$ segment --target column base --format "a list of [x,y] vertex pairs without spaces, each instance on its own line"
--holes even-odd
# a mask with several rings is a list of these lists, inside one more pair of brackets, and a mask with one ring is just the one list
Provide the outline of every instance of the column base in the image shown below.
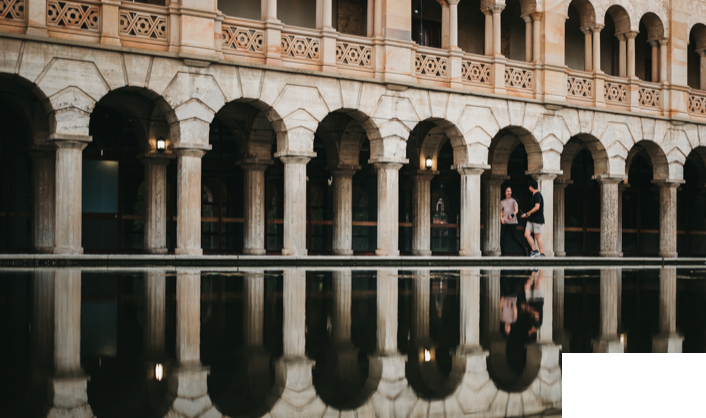
[[499,251],[486,251],[485,254],[486,256],[490,256],[495,257],[501,256],[501,252]]
[[167,254],[168,252],[167,248],[149,248],[151,249],[146,249],[143,251],[147,254]]
[[83,248],[81,247],[53,247],[51,253],[56,254],[77,255],[83,254]]
[[282,251],[282,255],[285,256],[295,256],[302,257],[307,256],[308,252],[306,249],[301,250],[297,249],[283,249]]
[[659,252],[659,256],[663,258],[676,258],[678,257],[678,253],[676,252]]
[[600,340],[594,341],[593,346],[594,353],[624,353],[624,347],[621,345],[619,340],[615,339],[616,340]]
[[622,254],[621,252],[611,251],[602,251],[598,254],[602,257],[613,257],[613,258],[622,256]]
[[[459,256],[468,257],[480,257],[482,256],[482,252],[478,250],[477,251],[469,250],[460,250],[459,252]],[[497,256],[501,254],[498,252],[496,253],[489,253],[489,255],[492,255]]]
[[354,254],[353,250],[347,250],[340,249],[336,250],[333,250],[333,255],[342,256],[350,256]]
[[203,250],[201,249],[191,249],[177,248],[175,249],[175,253],[176,255],[195,256],[202,256],[203,254]]
[[39,254],[52,254],[54,249],[54,247],[35,247],[35,252]]
[[247,248],[249,249],[244,249],[243,252],[244,255],[264,255],[266,254],[266,250],[261,248]]
[[545,250],[545,257],[555,257],[555,255],[554,251]]
[[679,335],[675,334],[668,334],[666,335],[657,335],[653,337],[652,346],[653,353],[682,353],[683,337]]
[[557,257],[565,257],[566,255],[566,253],[562,251],[563,252],[556,252],[553,254]]
[[400,255],[399,250],[383,250],[379,249],[375,251],[375,255],[378,256],[389,256],[391,257]]
[[429,250],[416,250],[411,252],[415,256],[431,256],[432,254],[433,253]]

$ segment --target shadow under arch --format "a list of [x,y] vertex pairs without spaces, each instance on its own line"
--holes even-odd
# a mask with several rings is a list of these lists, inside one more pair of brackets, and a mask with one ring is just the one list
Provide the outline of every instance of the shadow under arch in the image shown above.
[[580,134],[571,138],[565,145],[561,155],[560,164],[562,173],[556,180],[570,180],[571,176],[571,168],[577,155],[586,148],[590,153],[593,160],[594,168],[594,175],[597,176],[608,174],[610,168],[607,151],[601,142],[594,136],[587,134]]
[[34,84],[28,80],[18,75],[4,73],[0,73],[0,102],[6,105],[13,110],[20,118],[14,121],[19,122],[22,126],[23,130],[29,134],[30,139],[27,143],[28,146],[43,146],[48,145],[47,142],[52,123],[52,118],[50,105],[45,94]]
[[654,180],[664,180],[669,178],[669,170],[668,161],[663,149],[657,144],[648,140],[642,140],[637,142],[636,142],[630,150],[625,161],[625,175],[627,176],[630,170],[631,164],[635,156],[642,154],[651,166],[653,171],[653,176]]
[[528,172],[532,173],[541,171],[544,166],[541,148],[538,141],[529,131],[522,127],[515,126],[512,126],[501,129],[492,140],[488,152],[488,160],[491,167],[490,174],[494,176],[507,176],[508,172],[508,165],[511,154],[518,145],[523,145],[527,154]]

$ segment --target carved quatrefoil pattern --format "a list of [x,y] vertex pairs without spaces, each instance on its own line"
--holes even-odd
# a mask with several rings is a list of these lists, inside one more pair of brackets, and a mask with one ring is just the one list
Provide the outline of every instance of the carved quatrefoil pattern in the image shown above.
[[0,19],[17,20],[24,20],[25,14],[25,0],[0,0]]
[[163,40],[167,40],[167,20],[166,16],[162,16],[149,13],[144,13],[124,10],[120,12],[119,21],[119,31],[121,35],[135,36],[141,38]]
[[95,5],[90,5],[72,2],[56,1],[48,1],[47,6],[47,25],[95,32],[99,32],[100,14],[99,7]]

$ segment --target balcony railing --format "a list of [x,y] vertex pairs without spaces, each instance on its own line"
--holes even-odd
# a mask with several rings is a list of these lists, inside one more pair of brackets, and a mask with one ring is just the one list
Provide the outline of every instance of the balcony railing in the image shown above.
[[472,86],[485,87],[492,87],[492,60],[490,57],[474,55],[475,54],[465,54],[462,61],[462,79],[464,83]]
[[448,51],[440,49],[420,46],[416,49],[414,66],[415,72],[418,78],[434,80],[435,81],[448,80],[449,74],[449,66]]
[[567,96],[568,100],[589,101],[589,102],[594,100],[595,89],[595,85],[592,73],[578,71],[572,70],[568,70],[567,77]]
[[21,27],[26,25],[26,4],[25,0],[0,0],[0,19],[3,25],[17,26]]
[[336,65],[353,70],[373,71],[373,51],[372,40],[369,38],[340,34],[336,44]]
[[282,31],[281,36],[281,56],[283,61],[287,62],[307,64],[319,64],[321,60],[321,36],[319,31],[310,29],[286,26]]
[[56,30],[83,35],[99,36],[101,19],[100,10],[101,1],[63,1],[49,0],[47,3],[47,30]]
[[129,46],[125,43],[136,42],[140,44],[150,44],[162,46],[167,46],[169,37],[169,30],[168,19],[169,13],[168,8],[160,6],[141,4],[143,3],[121,2],[119,12],[119,35],[123,45]]
[[604,84],[604,100],[607,105],[626,107],[629,107],[629,87],[626,79],[617,77],[606,76]]
[[264,24],[261,22],[249,20],[233,18],[224,18],[221,29],[222,52],[226,56],[233,55],[260,60],[264,58],[265,50],[265,37]]
[[508,61],[505,68],[504,79],[505,77],[505,89],[513,89],[528,92],[534,92],[535,67],[534,64],[515,61]]
[[651,110],[661,110],[661,85],[657,83],[641,82],[638,91],[638,102],[640,107],[645,108]]
[[706,91],[700,90],[692,90],[689,96],[688,105],[688,110],[690,114],[700,116],[706,116]]

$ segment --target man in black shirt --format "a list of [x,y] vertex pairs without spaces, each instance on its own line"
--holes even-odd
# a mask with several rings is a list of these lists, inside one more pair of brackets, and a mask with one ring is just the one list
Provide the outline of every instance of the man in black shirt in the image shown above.
[[[545,222],[544,213],[544,203],[543,198],[538,189],[538,183],[533,179],[529,179],[529,189],[532,193],[531,204],[532,207],[529,211],[522,215],[522,217],[527,219],[527,223],[525,229],[525,236],[532,250],[530,254],[531,257],[544,257],[544,245],[541,236],[542,230]],[[533,232],[538,246],[535,246],[535,242],[532,236]]]

